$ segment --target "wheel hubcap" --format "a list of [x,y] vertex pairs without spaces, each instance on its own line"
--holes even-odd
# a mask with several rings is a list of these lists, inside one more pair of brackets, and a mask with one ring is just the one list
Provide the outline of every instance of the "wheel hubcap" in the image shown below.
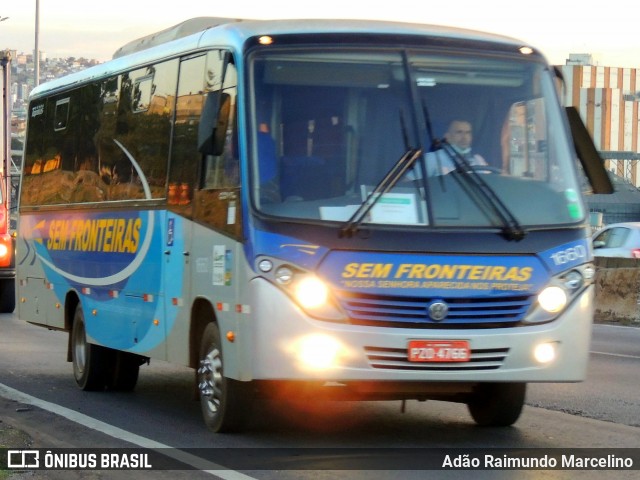
[[74,336],[74,361],[76,368],[81,375],[84,370],[86,363],[86,342],[84,333],[84,329],[79,328],[77,332]]
[[222,363],[220,351],[215,348],[210,351],[200,363],[198,371],[199,380],[198,387],[201,398],[211,413],[216,414],[220,408],[222,393]]

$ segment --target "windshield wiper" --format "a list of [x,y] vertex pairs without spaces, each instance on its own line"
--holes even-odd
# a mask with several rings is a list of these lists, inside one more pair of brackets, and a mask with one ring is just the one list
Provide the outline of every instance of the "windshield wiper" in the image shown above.
[[390,191],[422,155],[422,149],[408,148],[406,152],[404,153],[376,186],[373,190],[345,224],[341,227],[339,237],[350,237],[356,232],[367,215],[384,194]]
[[460,174],[460,178],[465,182],[460,182],[462,186],[466,188],[467,193],[471,199],[475,201],[478,206],[483,205],[489,208],[499,221],[502,226],[502,234],[508,240],[520,241],[526,236],[526,232],[511,211],[468,161],[458,152],[453,147],[446,139],[440,139],[439,144],[456,166],[454,173]]

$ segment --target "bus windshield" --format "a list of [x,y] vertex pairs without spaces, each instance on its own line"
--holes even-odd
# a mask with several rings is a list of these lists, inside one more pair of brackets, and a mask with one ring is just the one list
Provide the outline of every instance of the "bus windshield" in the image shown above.
[[[364,202],[375,202],[358,223],[424,227],[504,227],[506,221],[523,229],[573,224],[583,221],[585,213],[574,169],[575,154],[570,149],[552,75],[540,58],[523,54],[495,55],[433,50],[361,49],[323,46],[322,50],[311,48],[273,48],[256,50],[249,59],[254,95],[250,113],[254,121],[251,132],[254,205],[262,214],[304,222],[349,222]],[[411,149],[422,152],[408,170],[389,183],[384,191],[374,191]]]

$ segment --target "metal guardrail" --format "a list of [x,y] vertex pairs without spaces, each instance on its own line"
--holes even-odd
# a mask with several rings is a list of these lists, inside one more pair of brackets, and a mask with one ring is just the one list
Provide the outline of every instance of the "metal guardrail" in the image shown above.
[[599,154],[603,159],[616,160],[636,160],[634,161],[640,160],[640,154],[632,151],[600,151]]

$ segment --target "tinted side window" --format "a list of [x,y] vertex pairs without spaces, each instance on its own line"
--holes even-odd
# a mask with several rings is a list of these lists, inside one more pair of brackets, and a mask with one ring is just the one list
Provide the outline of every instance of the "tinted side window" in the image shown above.
[[175,100],[178,70],[178,60],[172,60],[123,74],[119,78],[119,91],[107,93],[104,100],[105,126],[100,133],[100,144],[101,162],[100,171],[102,179],[108,187],[110,200],[164,198],[166,194],[167,169],[173,116],[175,109]]
[[29,130],[26,145],[23,186],[21,194],[21,205],[49,205],[71,203],[91,203],[137,199],[165,198],[166,192],[167,166],[172,122],[175,105],[178,60],[173,60],[93,83],[31,104]]
[[57,101],[55,106],[54,121],[54,131],[60,131],[66,129],[68,121],[69,113],[69,97]]
[[100,88],[98,84],[90,84],[30,105],[30,119],[25,158],[23,186],[21,196],[21,205],[45,205],[87,202],[98,202],[106,200],[106,191],[100,183],[97,171],[97,154],[94,142],[99,123],[99,110]]
[[236,101],[237,93],[237,72],[234,63],[227,63],[225,70],[222,85],[213,87],[210,91],[214,92],[215,97],[219,99],[219,112],[213,136],[216,147],[202,156],[200,170],[199,187],[196,191],[195,199],[194,218],[219,230],[237,238],[241,238],[241,217],[240,184],[239,163],[237,141],[237,119],[236,115],[237,107]]
[[[203,54],[183,59],[180,65],[180,71],[176,107],[176,117],[173,135],[172,155],[169,176],[169,187],[167,200],[169,208],[187,217],[192,217],[192,207],[193,191],[196,185],[197,172],[201,156],[197,149],[197,137],[204,100],[206,85],[205,79],[207,60],[207,55]],[[221,66],[216,69],[221,71]]]
[[[225,65],[225,51],[213,51],[206,54],[186,58],[181,62],[172,153],[168,198],[169,208],[185,216],[190,217],[230,235],[237,237],[241,236],[241,213],[240,209],[236,119],[236,69],[232,62]],[[206,136],[214,138],[218,148],[203,147],[198,143]],[[219,124],[207,109],[212,102],[217,108],[214,116],[220,111],[224,113],[217,120],[225,120]]]
[[[41,170],[41,161],[44,151],[44,145],[46,102],[42,100],[30,104],[29,109],[29,117],[28,122],[29,134],[26,138],[23,169],[25,175],[28,176],[34,169],[34,165],[39,164],[34,170]],[[25,203],[23,199],[22,203]]]
[[153,97],[153,93],[155,88],[154,82],[154,78],[156,71],[152,70],[154,73],[137,78],[134,83],[132,103],[132,111],[135,113],[146,112],[150,108]]

